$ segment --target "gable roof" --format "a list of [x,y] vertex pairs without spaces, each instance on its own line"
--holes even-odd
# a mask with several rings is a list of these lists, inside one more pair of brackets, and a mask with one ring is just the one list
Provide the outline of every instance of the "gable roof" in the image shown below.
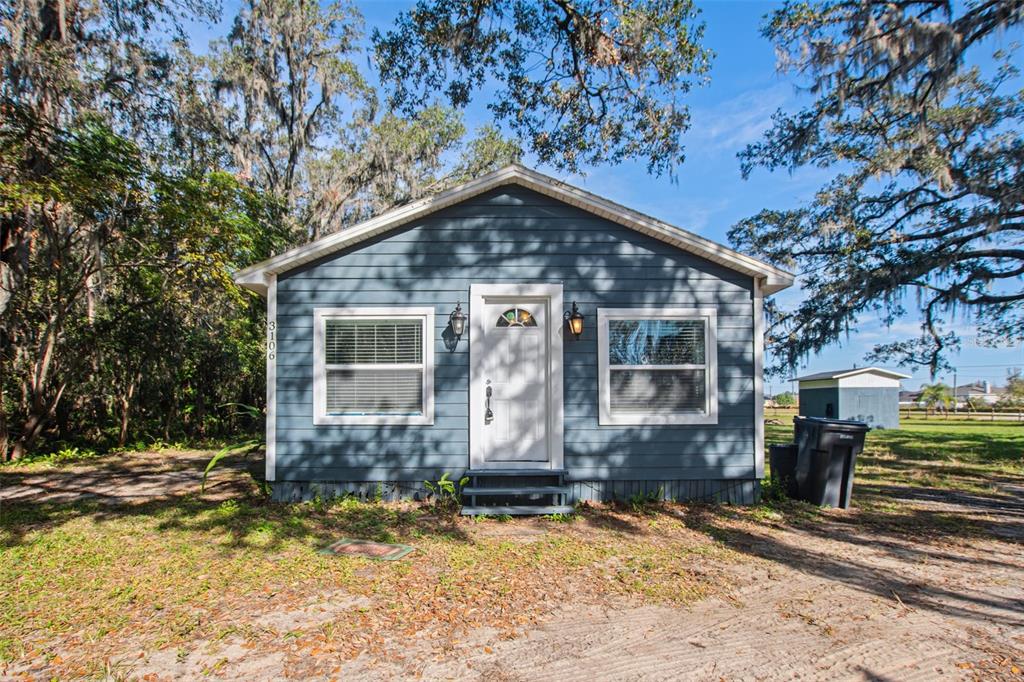
[[853,376],[866,373],[871,373],[890,378],[900,379],[911,378],[911,375],[876,367],[866,367],[840,370],[828,371],[797,377],[795,381],[811,381],[837,379]]
[[791,286],[795,280],[793,274],[690,232],[615,203],[604,198],[517,164],[513,164],[435,195],[405,205],[238,271],[233,280],[241,286],[262,294],[266,293],[268,276],[281,274],[298,267],[402,226],[424,216],[501,186],[513,184],[532,190],[660,240],[678,248],[762,281],[762,290],[766,296]]

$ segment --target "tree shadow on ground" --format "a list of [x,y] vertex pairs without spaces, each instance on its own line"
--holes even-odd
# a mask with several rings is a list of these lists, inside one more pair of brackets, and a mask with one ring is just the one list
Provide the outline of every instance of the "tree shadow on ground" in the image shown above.
[[[0,509],[0,546],[13,547],[26,543],[32,534],[52,529],[82,517],[98,525],[119,521],[139,524],[146,530],[195,532],[213,538],[224,551],[252,548],[269,554],[294,541],[310,545],[326,545],[344,536],[377,541],[394,541],[429,535],[462,542],[470,540],[449,514],[440,513],[432,506],[411,504],[403,506],[355,502],[345,498],[297,504],[274,503],[261,493],[258,476],[263,462],[236,457],[226,460],[224,469],[219,469],[202,494],[200,490],[201,472],[206,460],[198,458],[192,466],[178,466],[168,474],[168,463],[144,462],[126,471],[124,463],[93,465],[86,472],[65,470],[51,471],[4,472],[2,480],[6,496]],[[152,486],[143,485],[135,496],[118,489],[120,472],[129,472],[124,481],[137,486],[152,474]],[[14,495],[18,486],[32,487],[35,497]],[[164,486],[158,494],[150,489],[157,485]]]
[[[712,534],[736,551],[872,594],[883,600],[962,619],[1019,627],[1024,625],[1024,599],[1004,597],[978,590],[962,590],[923,580],[917,567],[938,562],[956,564],[959,571],[1003,572],[1018,578],[1024,570],[1018,559],[1020,545],[1012,542],[1013,537],[1024,539],[1024,500],[1017,500],[1010,514],[987,507],[988,500],[967,495],[956,509],[942,511],[903,504],[895,490],[881,490],[877,493],[892,502],[901,502],[898,508],[881,511],[868,508],[849,512],[817,509],[803,503],[785,502],[769,508],[782,519],[773,523],[736,525],[721,507],[705,505],[690,507],[682,517],[688,526]],[[986,545],[984,550],[970,548],[971,540],[992,540],[994,533],[1012,541],[998,547]]]

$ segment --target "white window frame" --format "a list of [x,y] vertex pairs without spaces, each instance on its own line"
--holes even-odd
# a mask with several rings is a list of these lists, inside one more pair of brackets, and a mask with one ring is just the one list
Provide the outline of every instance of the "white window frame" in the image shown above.
[[[597,312],[598,322],[599,406],[599,424],[603,426],[636,425],[673,425],[718,424],[717,310],[713,308],[649,308],[599,308]],[[654,411],[646,413],[615,413],[611,410],[610,391],[609,324],[610,320],[678,320],[683,321],[702,320],[705,326],[705,364],[616,366],[625,369],[659,369],[664,370],[705,369],[705,410],[701,412],[674,413]]]
[[[434,311],[433,307],[340,307],[336,308],[315,308],[313,318],[314,342],[313,373],[313,392],[314,414],[313,420],[315,425],[434,425]],[[338,318],[357,320],[388,319],[419,319],[422,325],[421,340],[423,344],[422,355],[423,363],[422,400],[423,410],[421,415],[347,415],[329,414],[326,409],[326,376],[325,333],[327,320]],[[348,368],[384,369],[400,366],[394,365],[347,365]],[[413,367],[404,363],[401,367]]]

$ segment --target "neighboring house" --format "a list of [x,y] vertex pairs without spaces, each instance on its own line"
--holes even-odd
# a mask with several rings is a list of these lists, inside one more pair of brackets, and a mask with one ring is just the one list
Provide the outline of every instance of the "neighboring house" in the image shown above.
[[799,385],[799,414],[803,416],[822,417],[862,421],[876,428],[899,428],[900,380],[911,376],[906,374],[880,368],[868,367],[817,373],[797,378]]
[[999,401],[1006,393],[1006,389],[1002,387],[994,387],[987,381],[979,381],[956,387],[954,393],[958,406],[965,406],[968,400],[981,401],[989,405],[993,405]]
[[[243,270],[235,278],[240,285],[266,296],[268,315],[268,405],[266,475],[278,500],[353,492],[399,497],[422,493],[424,481],[469,473],[471,482],[463,497],[467,513],[563,510],[574,501],[651,494],[668,498],[754,501],[763,474],[762,298],[793,284],[792,274],[516,164],[356,225]],[[583,326],[577,339],[570,325]]]
[[901,390],[898,394],[898,399],[900,407],[915,407],[919,406],[922,394],[922,391],[908,391]]

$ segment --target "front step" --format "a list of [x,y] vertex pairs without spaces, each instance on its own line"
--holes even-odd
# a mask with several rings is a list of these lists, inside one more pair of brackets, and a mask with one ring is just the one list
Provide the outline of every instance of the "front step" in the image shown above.
[[461,491],[464,496],[508,495],[513,493],[518,495],[549,494],[567,494],[570,489],[566,486],[539,486],[537,487],[466,487]]
[[570,489],[565,483],[565,471],[545,469],[479,469],[467,471],[466,476],[470,477],[470,484],[462,490],[462,498],[466,504],[462,510],[462,515],[543,515],[572,513],[573,509],[567,502]]

